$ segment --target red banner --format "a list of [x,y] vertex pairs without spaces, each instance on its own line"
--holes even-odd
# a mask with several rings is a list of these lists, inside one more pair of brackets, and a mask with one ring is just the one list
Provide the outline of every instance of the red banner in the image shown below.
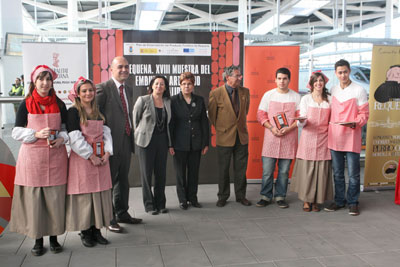
[[276,88],[275,77],[275,72],[278,68],[285,67],[289,69],[291,73],[291,78],[289,88],[298,92],[299,60],[300,47],[296,46],[249,46],[245,48],[244,71],[244,86],[250,89],[250,110],[247,118],[249,135],[249,158],[247,172],[247,179],[261,179],[262,175],[262,169],[261,154],[263,142],[264,129],[257,121],[256,114],[262,97],[266,91]]

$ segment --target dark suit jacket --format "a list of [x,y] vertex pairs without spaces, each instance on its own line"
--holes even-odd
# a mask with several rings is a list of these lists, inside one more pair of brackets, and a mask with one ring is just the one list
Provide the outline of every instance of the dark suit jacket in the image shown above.
[[172,121],[171,119],[170,127],[171,139],[173,148],[181,151],[200,150],[209,145],[209,125],[204,102],[204,99],[200,96],[193,94],[191,99],[190,108],[188,108],[187,104],[183,97],[182,92],[177,95],[174,95],[171,99]]
[[[111,133],[113,141],[113,150],[114,154],[116,154],[123,149],[122,145],[123,139],[125,132],[125,115],[123,109],[119,92],[113,79],[111,79],[103,83],[96,85],[97,90],[97,94],[96,99],[98,105],[101,113],[105,116],[106,121],[106,125],[111,129]],[[128,102],[128,111],[129,117],[131,124],[131,135],[130,133],[131,141],[131,151],[134,152],[134,133],[132,129],[133,125],[132,114],[133,106],[132,95],[133,93],[132,88],[125,84],[125,91]]]
[[236,141],[236,134],[238,133],[241,145],[248,144],[247,115],[249,110],[250,100],[249,89],[239,86],[238,89],[238,93],[240,104],[239,114],[236,116],[228,93],[224,85],[211,91],[209,97],[208,114],[211,124],[216,128],[216,143],[218,146],[233,147]]

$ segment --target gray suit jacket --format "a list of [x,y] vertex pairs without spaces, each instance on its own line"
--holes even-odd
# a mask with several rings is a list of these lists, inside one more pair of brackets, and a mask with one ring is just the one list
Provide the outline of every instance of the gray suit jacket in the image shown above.
[[[122,105],[120,96],[118,90],[114,81],[111,79],[103,83],[96,85],[97,90],[97,94],[96,99],[98,105],[101,113],[105,116],[106,124],[111,130],[112,137],[113,141],[113,151],[115,155],[124,148],[122,143],[125,132],[125,116]],[[133,93],[132,88],[125,84],[125,92],[127,97],[128,103],[129,108],[128,109],[129,118],[132,126],[133,126],[132,115],[132,110],[133,104],[132,97]],[[130,148],[133,153],[134,151],[134,133],[131,129],[131,146]]]
[[[156,122],[156,118],[154,102],[152,96],[153,95],[145,95],[138,98],[134,106],[133,113],[133,121],[135,136],[135,142],[137,146],[143,147],[147,147],[150,143]],[[163,98],[164,104],[167,114],[167,130],[169,146],[171,145],[171,141],[169,129],[169,124],[171,120],[171,114],[170,99],[166,98]]]

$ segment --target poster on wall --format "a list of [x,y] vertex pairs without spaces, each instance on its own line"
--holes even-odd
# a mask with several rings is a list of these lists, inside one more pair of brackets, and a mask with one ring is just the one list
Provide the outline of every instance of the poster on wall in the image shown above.
[[364,181],[364,190],[370,190],[387,187],[391,188],[395,185],[396,175],[399,167],[398,163],[400,155],[400,118],[399,114],[400,108],[400,46],[374,46],[372,53],[371,76],[370,82],[369,109],[370,113],[367,128],[366,155]]
[[247,172],[247,178],[257,180],[262,178],[262,165],[261,156],[264,134],[264,129],[257,120],[257,112],[259,104],[264,93],[272,89],[276,88],[275,77],[275,73],[278,68],[285,67],[289,69],[291,73],[289,88],[298,92],[299,58],[300,48],[297,46],[250,46],[245,47],[244,76],[244,86],[250,89],[250,110],[247,118],[249,135],[249,156]]
[[67,98],[69,90],[70,90],[77,79],[81,76],[87,77],[87,58],[86,45],[84,44],[70,43],[22,43],[23,57],[23,69],[25,80],[25,92],[27,95],[30,82],[30,75],[33,69],[38,65],[46,65],[53,69],[58,74],[58,78],[54,82],[54,88],[58,97],[65,102],[67,106],[71,105],[71,101]]
[[88,35],[89,65],[89,74],[96,83],[104,82],[111,77],[109,68],[112,60],[115,56],[123,56],[129,61],[130,75],[127,82],[134,88],[134,99],[146,93],[149,82],[156,75],[165,75],[169,82],[171,96],[180,92],[179,83],[179,76],[182,72],[189,71],[195,75],[195,93],[204,97],[207,103],[210,90],[223,84],[222,75],[224,67],[232,65],[241,66],[243,57],[243,34],[230,32],[183,32],[116,30],[89,30]]
[[[128,61],[130,74],[127,82],[133,89],[133,103],[140,96],[146,94],[149,82],[156,75],[163,75],[168,79],[171,95],[179,94],[180,90],[179,77],[182,72],[191,71],[195,77],[195,84],[194,93],[203,97],[207,106],[210,91],[224,84],[222,74],[225,67],[233,65],[243,67],[243,34],[234,32],[190,32],[182,31],[178,32],[156,31],[110,30],[88,30],[89,75],[96,84],[106,81],[111,78],[110,67],[112,61],[115,56],[124,56]],[[215,131],[212,129],[211,148],[206,156],[202,158],[200,173],[200,183],[217,183],[217,155],[215,147]],[[174,172],[170,161],[167,168],[167,177],[174,177]],[[135,184],[139,178],[135,177],[131,184]],[[171,184],[171,180],[166,182]]]

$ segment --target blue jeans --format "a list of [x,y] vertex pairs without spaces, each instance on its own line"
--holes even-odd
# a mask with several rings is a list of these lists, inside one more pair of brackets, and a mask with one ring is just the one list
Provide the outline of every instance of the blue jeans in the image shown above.
[[[333,172],[334,177],[335,189],[335,203],[340,206],[344,206],[346,203],[350,206],[358,205],[358,200],[360,193],[360,155],[359,153],[330,150],[331,151]],[[348,173],[349,179],[349,183],[347,191],[347,202],[345,196],[346,186],[344,171],[345,169],[345,158],[347,161]]]
[[262,195],[262,199],[269,201],[273,199],[273,184],[274,176],[273,178],[276,162],[278,160],[278,174],[275,186],[275,200],[277,201],[285,199],[287,190],[289,169],[290,169],[290,165],[292,161],[291,159],[279,159],[266,157],[262,157],[263,169],[262,186],[260,194]]

